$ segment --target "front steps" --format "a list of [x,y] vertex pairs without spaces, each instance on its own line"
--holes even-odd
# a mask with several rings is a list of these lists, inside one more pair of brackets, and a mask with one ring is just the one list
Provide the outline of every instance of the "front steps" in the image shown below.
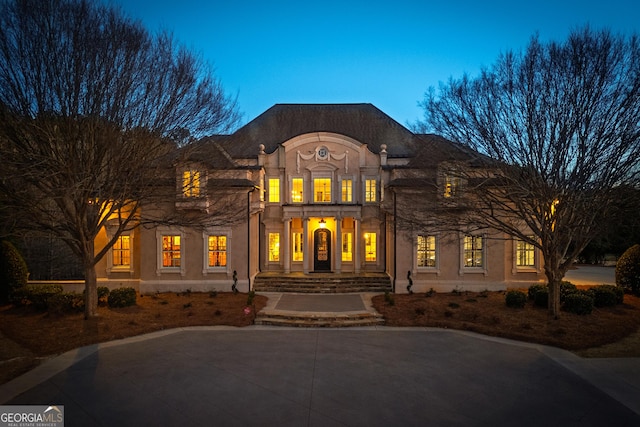
[[350,327],[358,327],[379,326],[384,325],[384,320],[382,316],[376,313],[370,313],[366,312],[349,314],[339,313],[308,313],[304,312],[296,313],[277,313],[259,312],[255,319],[255,325],[264,325],[294,327],[323,327],[327,328]]
[[392,292],[392,287],[389,276],[384,273],[362,273],[358,274],[346,273],[339,274],[327,273],[289,273],[263,272],[255,277],[253,289],[257,292],[280,292],[313,293],[323,294],[328,293],[349,293],[372,292],[377,293]]

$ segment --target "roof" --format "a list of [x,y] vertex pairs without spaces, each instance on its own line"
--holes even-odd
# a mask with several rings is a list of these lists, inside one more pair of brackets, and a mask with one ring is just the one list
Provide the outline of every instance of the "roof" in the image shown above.
[[371,104],[276,104],[231,135],[220,138],[214,137],[233,158],[248,158],[257,156],[259,144],[264,144],[266,153],[272,153],[283,143],[290,139],[303,134],[317,132],[330,132],[345,135],[367,145],[372,152],[379,153],[382,144],[387,144],[388,157],[404,157],[411,156],[419,139],[416,135]]
[[460,144],[451,141],[441,136],[433,134],[421,134],[417,136],[421,142],[418,146],[415,157],[409,162],[408,167],[413,168],[422,168],[435,167],[442,162],[454,162],[475,160],[478,156],[478,153]]

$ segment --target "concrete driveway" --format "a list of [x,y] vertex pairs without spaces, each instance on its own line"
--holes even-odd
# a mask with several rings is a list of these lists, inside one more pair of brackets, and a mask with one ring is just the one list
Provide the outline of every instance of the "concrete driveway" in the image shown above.
[[637,359],[590,360],[553,348],[488,337],[465,332],[425,328],[293,329],[254,326],[240,329],[223,327],[177,329],[76,350],[45,363],[28,374],[0,387],[0,403],[64,405],[66,426],[323,426],[619,426],[640,426],[640,364]]
[[589,285],[589,286],[605,284],[615,285],[615,267],[609,267],[589,265],[577,265],[566,273],[565,279],[577,285]]

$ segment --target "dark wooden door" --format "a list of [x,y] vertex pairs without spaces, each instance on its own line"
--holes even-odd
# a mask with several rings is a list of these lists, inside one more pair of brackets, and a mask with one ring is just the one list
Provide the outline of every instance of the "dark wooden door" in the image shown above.
[[331,231],[326,229],[319,229],[314,232],[314,271],[331,271]]

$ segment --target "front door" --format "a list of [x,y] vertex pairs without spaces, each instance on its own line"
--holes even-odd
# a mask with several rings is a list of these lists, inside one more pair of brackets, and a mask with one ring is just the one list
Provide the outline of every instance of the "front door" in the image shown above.
[[331,271],[331,231],[326,229],[319,229],[314,232],[314,271]]

